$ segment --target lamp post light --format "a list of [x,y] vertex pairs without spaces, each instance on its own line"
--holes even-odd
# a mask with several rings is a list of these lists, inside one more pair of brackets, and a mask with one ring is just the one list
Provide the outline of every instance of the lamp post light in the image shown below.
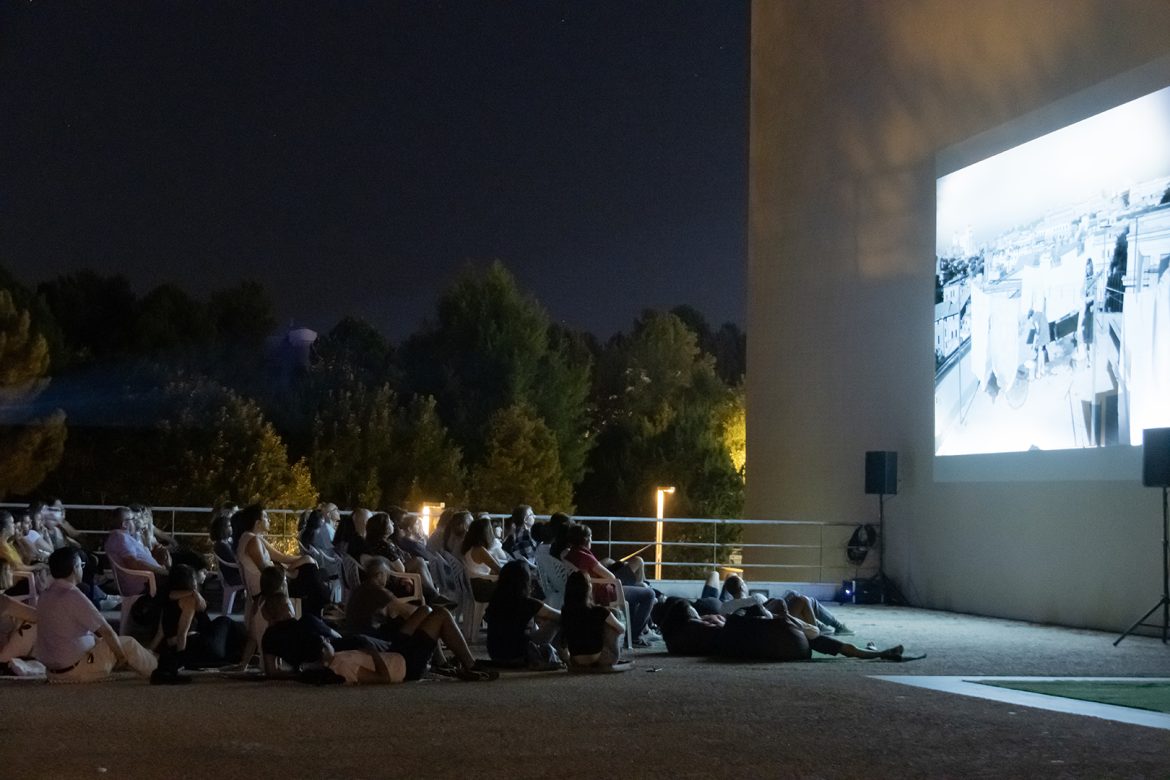
[[657,508],[656,517],[655,574],[655,580],[662,580],[663,538],[665,495],[675,493],[675,487],[671,486],[669,487],[658,487],[656,490],[656,504]]
[[431,529],[433,518],[443,511],[445,507],[445,502],[434,503],[422,502],[419,515],[421,529],[424,536],[429,536]]

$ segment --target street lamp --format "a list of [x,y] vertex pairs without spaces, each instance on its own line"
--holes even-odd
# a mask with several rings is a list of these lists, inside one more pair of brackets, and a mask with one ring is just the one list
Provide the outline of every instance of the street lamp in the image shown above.
[[675,494],[675,487],[672,486],[668,487],[657,487],[656,492],[657,512],[655,558],[655,580],[662,580],[662,572],[664,512],[665,498],[666,494]]
[[420,509],[419,515],[421,531],[424,536],[429,536],[433,518],[443,511],[445,507],[445,502],[433,503],[427,502],[423,502]]

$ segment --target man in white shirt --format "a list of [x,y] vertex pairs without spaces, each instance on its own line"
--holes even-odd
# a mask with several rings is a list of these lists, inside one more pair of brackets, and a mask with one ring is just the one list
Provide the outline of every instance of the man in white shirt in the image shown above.
[[116,668],[128,666],[143,677],[149,678],[157,666],[157,658],[131,637],[119,637],[90,601],[77,587],[83,575],[84,560],[75,548],[67,547],[55,551],[48,560],[53,580],[38,601],[38,630],[34,655],[46,668],[50,682],[87,682],[105,678]]

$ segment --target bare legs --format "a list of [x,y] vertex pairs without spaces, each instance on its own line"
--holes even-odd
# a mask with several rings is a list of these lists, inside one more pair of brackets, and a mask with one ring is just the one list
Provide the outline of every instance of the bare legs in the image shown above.
[[429,607],[424,605],[416,609],[401,629],[401,633],[412,634],[417,630],[434,639],[441,640],[455,656],[460,665],[466,669],[472,669],[476,662],[463,636],[450,613],[442,607]]

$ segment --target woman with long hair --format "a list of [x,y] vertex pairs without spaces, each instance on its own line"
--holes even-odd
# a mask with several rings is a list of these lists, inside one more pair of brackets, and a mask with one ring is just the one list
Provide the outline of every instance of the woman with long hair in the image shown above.
[[206,613],[206,602],[198,592],[202,573],[185,564],[175,564],[168,579],[169,591],[162,610],[160,623],[163,639],[158,670],[154,673],[160,677],[176,677],[180,668],[197,669],[222,666],[230,663],[238,657],[245,643],[246,632],[242,625],[224,614],[213,620]]
[[622,671],[631,665],[620,658],[619,642],[625,630],[611,609],[594,604],[590,579],[583,571],[575,571],[567,578],[561,618],[562,634],[569,656],[569,669],[608,668]]
[[489,656],[494,662],[505,665],[522,665],[530,660],[530,644],[537,645],[537,652],[546,652],[546,658],[552,657],[544,647],[550,643],[560,624],[560,612],[533,596],[533,582],[531,568],[525,560],[513,560],[503,566],[485,615],[488,627],[486,644]]
[[490,517],[484,516],[473,521],[463,539],[460,550],[462,562],[467,573],[475,600],[482,602],[490,601],[496,586],[496,578],[500,572],[500,565],[490,552],[490,547],[495,537]]
[[621,587],[630,611],[631,627],[634,647],[647,647],[650,643],[642,637],[649,624],[656,597],[652,589],[643,585],[624,584],[616,574],[604,565],[591,552],[592,533],[590,528],[583,524],[573,524],[568,527],[566,539],[568,546],[563,556],[564,560],[593,579],[597,590],[595,597],[600,598],[600,593],[604,590]]
[[232,523],[239,517],[239,527],[244,529],[238,540],[237,557],[248,592],[253,596],[260,592],[262,571],[275,564],[286,570],[291,580],[290,594],[303,600],[304,612],[319,616],[328,601],[329,589],[322,579],[318,566],[310,555],[294,556],[280,551],[267,540],[266,535],[270,528],[269,516],[263,506],[254,503],[238,512]]

